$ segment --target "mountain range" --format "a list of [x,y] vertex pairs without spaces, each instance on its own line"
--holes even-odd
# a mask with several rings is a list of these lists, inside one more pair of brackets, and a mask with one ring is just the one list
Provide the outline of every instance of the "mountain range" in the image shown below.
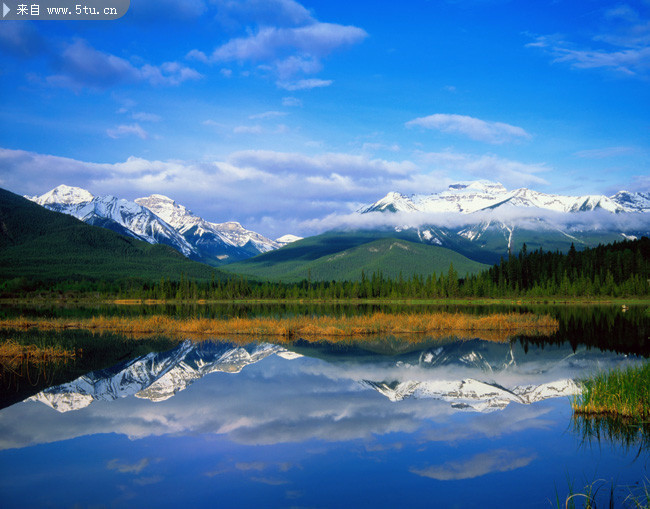
[[40,196],[25,197],[50,210],[71,215],[89,224],[110,229],[120,234],[143,240],[151,244],[162,244],[170,246],[189,258],[216,266],[229,262],[245,259],[280,247],[300,238],[290,235],[286,235],[275,241],[247,229],[237,222],[214,223],[204,220],[182,205],[165,196],[157,194],[131,201],[109,195],[95,196],[88,191],[80,188],[61,185]]
[[[376,202],[358,209],[357,214],[390,213],[397,215],[395,230],[400,232],[409,231],[422,242],[449,247],[479,261],[494,262],[500,256],[519,251],[525,242],[529,248],[566,251],[572,243],[579,248],[647,235],[650,230],[650,193],[636,193],[621,191],[611,196],[597,195],[569,196],[543,193],[525,188],[507,190],[502,184],[484,180],[451,184],[446,191],[430,194],[416,194],[408,196],[392,191]],[[480,248],[478,255],[474,252],[476,247]]]
[[89,224],[104,227],[126,236],[153,244],[166,244],[189,258],[254,278],[286,281],[360,279],[362,273],[381,272],[391,277],[445,273],[451,262],[461,276],[482,270],[510,253],[516,253],[526,244],[529,250],[538,249],[568,251],[572,243],[579,249],[650,234],[650,193],[619,192],[611,196],[598,195],[568,196],[542,193],[524,188],[509,190],[499,183],[481,180],[453,184],[443,192],[407,196],[394,191],[352,214],[349,222],[325,233],[303,239],[289,234],[272,240],[233,221],[220,223],[210,222],[168,197],[156,194],[130,201],[108,195],[95,196],[84,189],[62,185],[42,195],[27,198],[51,210],[71,215]]
[[49,210],[11,192],[0,189],[0,281],[16,279],[18,283],[32,279],[54,281],[93,279],[115,282],[133,278],[159,281],[162,277],[177,280],[183,276],[200,281],[209,281],[213,278],[224,279],[225,275],[211,267],[188,259],[176,250],[168,246],[145,242],[132,235],[122,235],[108,229],[86,224],[68,215]]
[[451,185],[444,192],[429,194],[415,194],[408,196],[395,192],[389,192],[386,196],[374,203],[359,210],[360,214],[375,211],[439,213],[448,212],[468,214],[508,207],[534,208],[566,213],[590,211],[600,209],[615,213],[650,212],[650,193],[633,193],[622,190],[610,197],[603,195],[593,195],[571,196],[542,193],[525,188],[508,191],[502,184],[485,180],[477,181],[456,183]]

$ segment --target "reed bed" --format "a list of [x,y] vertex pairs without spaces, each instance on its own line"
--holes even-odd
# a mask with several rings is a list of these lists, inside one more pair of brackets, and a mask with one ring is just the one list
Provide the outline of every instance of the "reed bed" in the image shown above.
[[650,416],[650,361],[640,366],[630,367],[624,370],[614,370],[597,374],[587,379],[581,380],[582,392],[576,396],[572,404],[574,412],[578,414],[597,415],[609,415],[626,417],[646,422]]
[[24,361],[33,364],[38,364],[52,362],[64,362],[75,357],[75,352],[54,346],[43,347],[35,345],[22,345],[12,340],[8,340],[0,344],[0,363],[9,367],[21,365]]
[[383,334],[400,335],[427,334],[441,336],[459,335],[463,337],[478,336],[482,334],[503,340],[515,335],[534,335],[554,333],[558,328],[558,321],[546,315],[508,313],[481,316],[457,313],[391,314],[379,312],[370,315],[356,316],[302,316],[279,318],[263,317],[215,319],[201,318],[179,319],[167,316],[117,317],[98,317],[82,319],[60,318],[52,319],[30,318],[12,318],[0,320],[0,329],[25,329],[34,328],[45,330],[80,329],[94,331],[108,331],[126,334],[155,334],[187,337],[244,335],[249,336],[267,336],[289,340],[300,338],[356,338]]

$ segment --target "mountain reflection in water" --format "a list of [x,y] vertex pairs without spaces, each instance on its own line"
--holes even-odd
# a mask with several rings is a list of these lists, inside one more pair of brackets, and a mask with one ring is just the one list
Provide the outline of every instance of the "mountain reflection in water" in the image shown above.
[[628,355],[572,346],[444,340],[421,345],[377,338],[363,343],[340,344],[297,342],[287,347],[266,343],[243,345],[216,341],[184,342],[165,352],[149,353],[44,390],[26,400],[0,410],[0,496],[4,507],[87,507],[99,505],[113,507],[214,507],[216,499],[222,507],[362,507],[431,507],[433,493],[438,507],[548,507],[548,500],[566,484],[567,471],[575,478],[599,465],[598,476],[632,482],[644,478],[643,464],[615,444],[601,443],[596,447],[582,448],[583,438],[571,430],[571,412],[567,397],[576,390],[573,380],[594,371],[638,362]]
[[394,356],[379,355],[353,347],[331,347],[324,343],[297,342],[293,350],[269,343],[252,344],[244,346],[221,342],[184,342],[170,351],[145,355],[110,368],[89,373],[71,382],[47,389],[28,399],[42,402],[60,412],[82,409],[95,401],[108,401],[130,396],[158,402],[166,400],[208,374],[219,372],[237,374],[247,365],[257,363],[273,355],[289,360],[305,356],[326,359],[319,367],[325,376],[358,382],[360,386],[374,389],[392,401],[429,398],[447,400],[453,408],[489,411],[505,408],[511,402],[528,404],[550,398],[576,394],[578,389],[572,378],[585,375],[607,364],[614,366],[627,361],[627,356],[579,349],[575,351],[566,347],[525,350],[516,343],[504,344],[474,340],[470,341],[451,341],[422,350]]

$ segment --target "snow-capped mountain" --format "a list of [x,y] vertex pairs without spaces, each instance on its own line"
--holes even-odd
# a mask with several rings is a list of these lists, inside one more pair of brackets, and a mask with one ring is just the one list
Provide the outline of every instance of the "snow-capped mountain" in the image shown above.
[[188,257],[195,255],[196,251],[183,236],[167,223],[147,209],[133,202],[108,195],[104,196],[94,196],[89,192],[80,188],[61,185],[56,188],[40,196],[28,198],[42,206],[51,210],[71,215],[89,224],[108,228],[122,234],[146,241],[152,244],[164,244],[169,245]]
[[[633,238],[650,232],[650,193],[633,193],[621,191],[610,197],[598,195],[568,196],[542,193],[525,188],[507,190],[502,184],[483,180],[453,184],[440,193],[407,195],[391,192],[376,202],[357,210],[361,214],[384,212],[400,213],[400,219],[417,218],[417,227],[408,224],[394,228],[399,232],[412,232],[422,242],[449,247],[475,259],[482,254],[476,252],[476,247],[497,257],[519,249],[525,241],[532,248],[558,249],[565,250],[573,243],[579,247]],[[580,215],[586,212],[601,213],[617,221],[592,221],[590,216]],[[628,217],[634,221],[625,222]],[[488,259],[482,261],[495,262]]]
[[245,229],[240,223],[236,222],[215,223],[209,222],[198,216],[182,205],[163,195],[154,194],[147,197],[135,199],[136,203],[146,208],[167,222],[181,234],[206,257],[215,257],[220,260],[241,259],[279,248],[281,244],[253,231]]
[[194,214],[184,206],[165,196],[155,194],[145,198],[139,198],[134,202],[110,196],[94,196],[86,190],[80,188],[61,185],[42,195],[27,198],[51,210],[68,214],[92,225],[108,228],[118,233],[146,241],[152,244],[167,244],[192,259],[217,265],[249,258],[258,254],[279,248],[300,238],[290,235],[283,236],[280,241],[271,240],[258,233],[246,229],[236,222],[212,223]]
[[130,396],[146,399],[156,402],[166,400],[204,376],[214,372],[238,373],[246,366],[257,362],[271,355],[278,355],[290,360],[300,356],[277,345],[263,344],[240,346],[223,343],[197,343],[186,341],[168,352],[151,353],[105,370],[91,372],[69,383],[48,388],[27,400],[41,402],[60,412],[65,412],[85,408],[94,401],[109,401]]
[[375,211],[436,213],[440,212],[456,212],[466,214],[496,209],[507,205],[518,207],[531,207],[558,212],[576,212],[600,209],[613,213],[630,212],[650,212],[650,194],[621,191],[613,196],[595,195],[570,196],[547,194],[524,188],[509,191],[502,184],[483,180],[451,184],[446,191],[426,195],[418,194],[407,196],[392,191],[376,202],[359,210],[360,214]]

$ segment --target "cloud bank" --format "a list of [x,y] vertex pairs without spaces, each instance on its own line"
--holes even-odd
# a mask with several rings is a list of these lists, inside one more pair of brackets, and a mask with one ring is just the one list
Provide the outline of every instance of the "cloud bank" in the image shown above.
[[[154,193],[165,194],[209,220],[217,222],[236,220],[250,228],[275,238],[285,234],[312,235],[333,228],[360,228],[410,226],[429,224],[452,227],[478,221],[503,220],[525,225],[539,225],[540,219],[553,226],[584,224],[586,228],[647,229],[647,222],[642,215],[618,215],[594,212],[566,215],[533,209],[505,209],[471,216],[454,214],[355,214],[361,207],[375,202],[390,191],[426,194],[442,191],[450,184],[469,177],[499,180],[509,187],[545,182],[537,173],[548,170],[544,165],[530,165],[492,156],[474,156],[458,153],[418,153],[414,159],[391,160],[374,157],[368,154],[324,153],[313,155],[262,150],[236,151],[221,160],[151,160],[139,157],[129,157],[124,162],[96,163],[25,151],[0,148],[0,186],[19,194],[40,195],[61,184],[83,187],[97,195],[110,194],[131,200]],[[147,132],[138,123],[120,125],[107,131],[109,137],[147,137]],[[254,135],[259,129],[253,126],[240,126],[239,130]],[[648,184],[640,179],[639,186]]]

